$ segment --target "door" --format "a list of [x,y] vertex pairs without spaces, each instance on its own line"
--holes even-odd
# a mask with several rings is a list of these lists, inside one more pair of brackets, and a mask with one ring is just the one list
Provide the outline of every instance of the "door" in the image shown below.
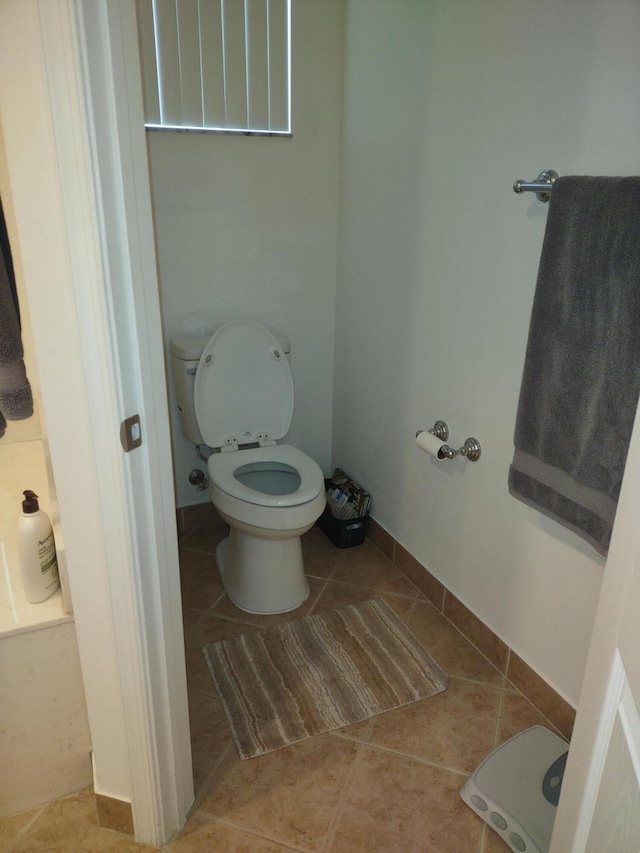
[[640,526],[640,417],[637,417],[629,453],[585,674],[551,846],[549,853],[638,853],[640,846]]
[[[130,806],[137,839],[160,847],[183,823],[193,799],[170,437],[139,67],[135,5],[131,0],[2,0],[0,7],[0,110],[17,235],[31,315],[59,507],[63,526],[91,736],[95,792]],[[142,443],[129,453],[120,444],[120,423],[135,413],[140,416]]]

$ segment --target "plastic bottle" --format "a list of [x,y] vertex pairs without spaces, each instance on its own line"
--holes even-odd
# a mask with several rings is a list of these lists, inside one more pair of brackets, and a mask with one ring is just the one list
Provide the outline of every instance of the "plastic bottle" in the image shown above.
[[17,549],[25,594],[28,601],[34,603],[42,602],[51,596],[60,586],[54,537],[51,522],[47,514],[39,508],[37,495],[32,491],[23,491],[25,499],[22,503],[22,516],[18,519],[17,532]]

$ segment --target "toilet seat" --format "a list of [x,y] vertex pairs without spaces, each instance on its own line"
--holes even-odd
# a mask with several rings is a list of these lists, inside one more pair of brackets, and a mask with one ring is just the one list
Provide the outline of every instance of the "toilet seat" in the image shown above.
[[227,322],[216,331],[203,351],[196,370],[194,386],[194,404],[198,425],[205,443],[212,448],[232,447],[256,443],[276,442],[289,433],[294,409],[294,391],[293,380],[287,359],[277,339],[263,326],[249,319]]
[[[294,507],[314,500],[324,489],[324,480],[322,471],[315,461],[294,446],[284,444],[246,449],[232,452],[213,454],[208,461],[208,470],[211,479],[219,489],[234,498],[255,505],[273,507]],[[261,463],[277,463],[295,469],[300,478],[300,482],[296,490],[288,494],[266,494],[250,487],[239,481],[234,475],[237,470],[246,466]]]

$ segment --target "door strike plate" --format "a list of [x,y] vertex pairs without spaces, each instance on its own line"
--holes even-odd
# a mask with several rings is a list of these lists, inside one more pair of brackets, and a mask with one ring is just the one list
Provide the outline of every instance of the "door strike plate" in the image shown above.
[[128,418],[122,422],[120,432],[120,438],[122,446],[125,452],[129,452],[139,447],[142,443],[142,439],[140,418],[137,414]]

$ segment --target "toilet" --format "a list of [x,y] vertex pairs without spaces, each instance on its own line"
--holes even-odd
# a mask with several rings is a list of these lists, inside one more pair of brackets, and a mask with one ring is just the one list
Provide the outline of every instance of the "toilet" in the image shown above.
[[217,548],[216,559],[226,594],[238,607],[250,613],[271,614],[286,612],[299,607],[308,598],[309,588],[304,572],[301,539],[322,513],[326,502],[323,473],[315,461],[290,444],[276,444],[289,432],[294,406],[294,387],[288,360],[288,341],[277,338],[260,323],[240,319],[221,326],[211,337],[174,338],[171,342],[172,362],[182,430],[186,438],[197,446],[205,445],[213,450],[207,461],[210,498],[220,517],[229,524],[230,534]]

